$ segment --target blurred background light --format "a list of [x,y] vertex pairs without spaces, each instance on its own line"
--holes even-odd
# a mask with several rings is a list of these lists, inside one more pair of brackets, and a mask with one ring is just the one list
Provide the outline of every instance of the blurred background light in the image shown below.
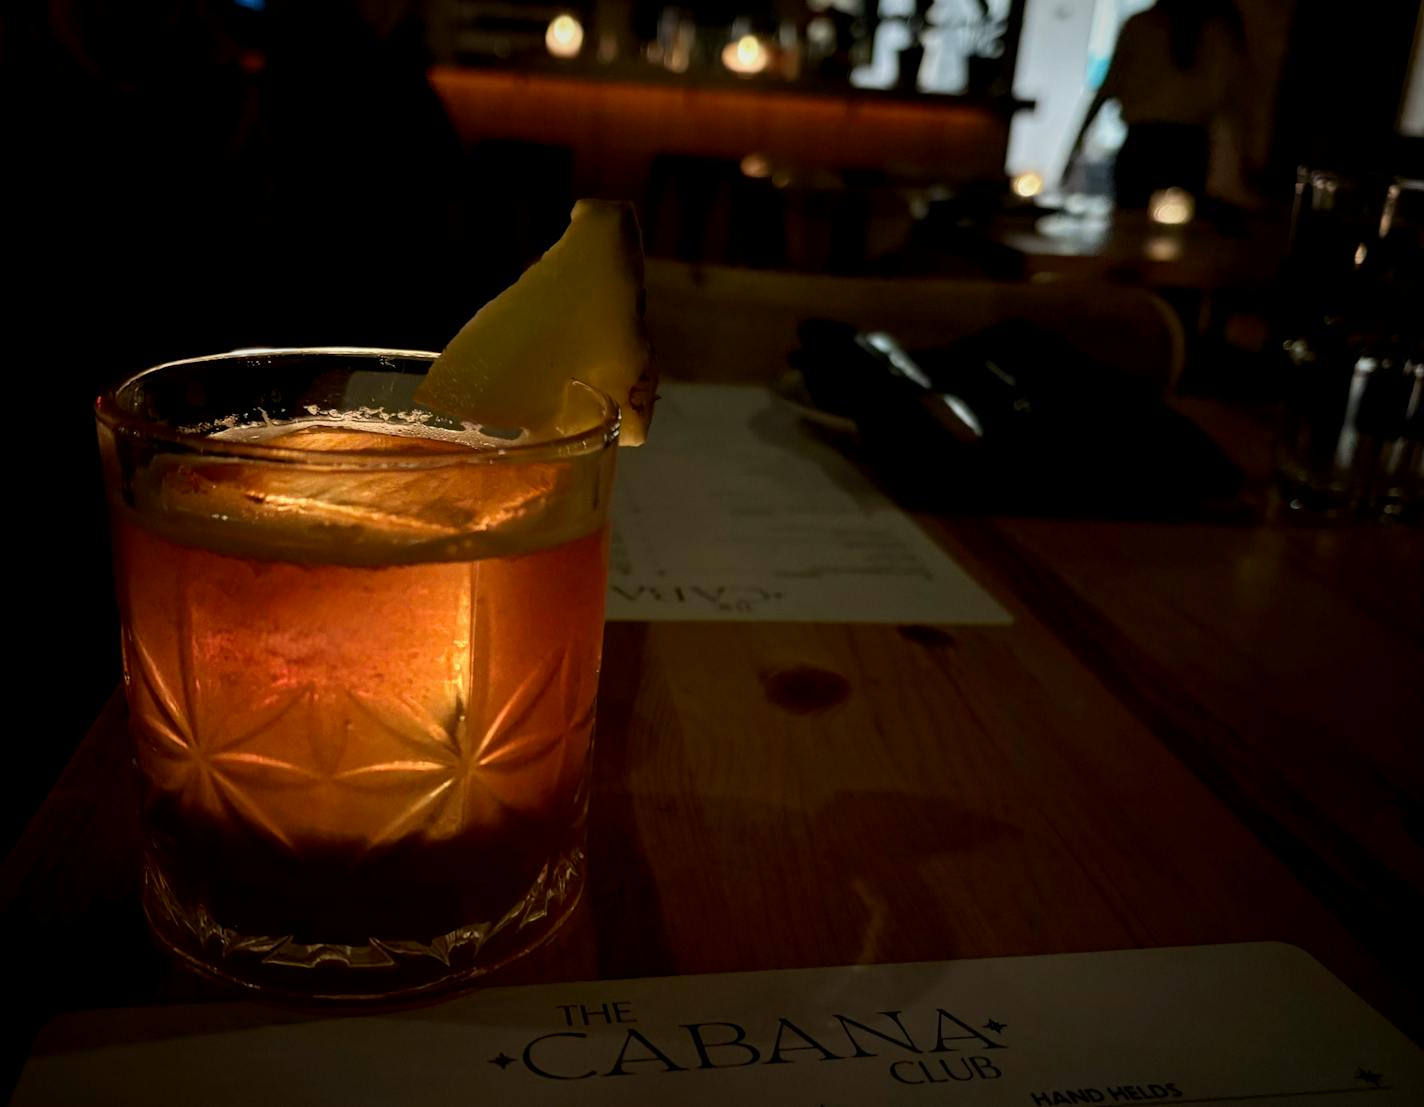
[[725,46],[721,55],[722,64],[730,71],[739,75],[752,75],[762,72],[766,67],[768,59],[766,48],[757,36],[745,33]]
[[1191,222],[1195,214],[1195,201],[1192,195],[1181,188],[1172,187],[1152,192],[1149,203],[1149,215],[1152,221],[1163,225],[1174,226],[1183,225]]
[[770,163],[766,156],[758,153],[751,153],[741,159],[740,168],[743,175],[749,178],[759,179],[769,177],[772,171]]
[[819,16],[810,20],[806,28],[806,35],[807,41],[818,49],[827,50],[834,47],[836,42],[836,30],[833,22],[830,18]]
[[564,58],[576,57],[582,48],[584,36],[584,30],[580,21],[572,14],[564,13],[557,16],[549,23],[545,36],[545,42],[548,52],[555,57]]
[[1181,258],[1183,251],[1183,243],[1180,236],[1167,234],[1153,234],[1144,241],[1144,254],[1150,261],[1166,263],[1175,262]]
[[1018,174],[1012,178],[1010,188],[1015,195],[1025,199],[1035,197],[1043,191],[1045,182],[1043,176],[1037,172],[1029,170]]

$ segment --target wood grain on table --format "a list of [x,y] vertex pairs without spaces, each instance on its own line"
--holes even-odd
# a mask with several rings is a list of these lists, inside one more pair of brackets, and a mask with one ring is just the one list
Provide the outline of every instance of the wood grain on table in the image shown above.
[[[1308,536],[1265,529],[1020,521],[942,523],[936,529],[952,554],[1015,615],[1012,627],[950,628],[774,624],[610,624],[597,744],[590,899],[568,973],[614,977],[1274,939],[1300,944],[1417,1036],[1418,961],[1408,942],[1419,899],[1417,796],[1420,641],[1327,580],[1333,560],[1311,555],[1354,538],[1413,569],[1422,537],[1407,531]],[[122,703],[113,702],[3,870],[8,923],[61,949],[99,933],[115,935],[103,965],[54,963],[51,983],[83,1002],[135,1002],[172,987],[143,948],[133,881],[135,831]]]
[[[1390,527],[923,518],[927,530],[1015,617],[1011,627],[942,627],[748,623],[613,624],[608,626],[598,728],[587,901],[558,943],[501,977],[512,982],[978,957],[1271,939],[1301,945],[1417,1040],[1424,1040],[1418,939],[1424,878],[1422,738],[1424,734],[1424,532]],[[172,1000],[206,994],[147,949],[136,898],[134,805],[122,703],[116,698],[97,722],[62,780],[0,873],[6,948],[26,951],[20,1002],[34,1017],[63,1008]]]

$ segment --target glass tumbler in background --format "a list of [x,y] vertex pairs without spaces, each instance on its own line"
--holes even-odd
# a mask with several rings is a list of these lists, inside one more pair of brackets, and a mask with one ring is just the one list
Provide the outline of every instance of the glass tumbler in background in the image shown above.
[[196,968],[233,982],[299,998],[378,997],[431,989],[481,974],[539,945],[571,914],[583,887],[589,775],[607,567],[607,517],[618,431],[617,405],[581,384],[571,388],[572,429],[555,440],[454,423],[419,408],[411,398],[434,355],[360,349],[243,352],[164,365],[134,377],[99,399],[96,414],[112,520],[127,699],[144,797],[144,906],[156,937]]
[[1284,332],[1288,389],[1286,421],[1279,443],[1277,470],[1284,501],[1292,510],[1409,519],[1419,514],[1424,481],[1424,338],[1418,308],[1424,289],[1424,183],[1397,178],[1392,183],[1304,169],[1298,174],[1286,283]]

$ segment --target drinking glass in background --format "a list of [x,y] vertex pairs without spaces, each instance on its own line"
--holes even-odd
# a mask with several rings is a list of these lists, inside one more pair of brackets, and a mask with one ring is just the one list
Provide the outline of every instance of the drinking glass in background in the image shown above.
[[114,535],[126,691],[144,799],[144,909],[159,940],[202,972],[265,991],[307,998],[376,997],[425,990],[481,974],[541,944],[571,913],[583,887],[588,786],[607,568],[607,515],[618,427],[617,405],[594,389],[574,385],[572,432],[548,441],[441,420],[411,399],[434,355],[390,351],[307,350],[238,353],[169,364],[139,374],[99,399],[96,412]]
[[1287,413],[1276,468],[1283,497],[1291,509],[1329,514],[1416,519],[1424,500],[1424,334],[1419,306],[1424,295],[1424,182],[1399,178],[1389,182],[1304,168],[1298,172],[1287,266],[1284,327],[1288,378]]

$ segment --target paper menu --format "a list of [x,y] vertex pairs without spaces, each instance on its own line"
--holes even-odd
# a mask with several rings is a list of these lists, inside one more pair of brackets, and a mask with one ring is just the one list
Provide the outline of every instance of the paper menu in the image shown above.
[[1276,943],[1251,944],[490,989],[438,1006],[367,1018],[309,1017],[251,1004],[73,1015],[49,1027],[21,1079],[14,1104],[305,1104],[362,1105],[415,1102],[434,1107],[490,1102],[569,1104],[778,1104],[832,1107],[941,1103],[978,1107],[1220,1103],[1377,1107],[1424,1103],[1424,1054],[1301,950]]
[[734,620],[911,623],[1007,624],[1011,617],[835,447],[824,442],[764,388],[733,385],[664,384],[651,440],[644,448],[620,452],[615,485],[608,618],[612,620]]

